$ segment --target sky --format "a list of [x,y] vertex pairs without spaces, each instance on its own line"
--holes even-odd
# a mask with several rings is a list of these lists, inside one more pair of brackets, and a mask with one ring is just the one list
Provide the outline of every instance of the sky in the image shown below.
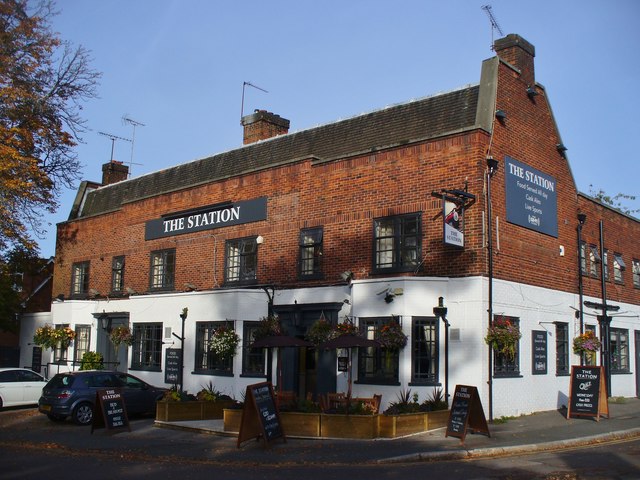
[[[482,61],[493,56],[492,41],[502,36],[492,25],[483,7],[490,0],[242,0],[57,0],[58,13],[51,25],[61,38],[90,50],[92,68],[102,73],[97,97],[84,104],[82,114],[88,128],[76,150],[83,166],[81,180],[101,181],[101,166],[112,158],[130,164],[132,178],[242,146],[241,116],[263,108],[291,120],[290,133],[479,82]],[[640,132],[640,0],[491,0],[491,11],[504,35],[516,32],[535,46],[535,80],[545,87],[578,189],[587,194],[601,189],[611,196],[620,193],[640,196],[637,136]],[[38,240],[42,257],[55,255],[55,225],[68,219],[76,190],[64,190],[57,214],[46,217],[50,224],[45,238]],[[628,208],[640,208],[640,198],[625,203]],[[129,140],[112,140],[99,132]]]

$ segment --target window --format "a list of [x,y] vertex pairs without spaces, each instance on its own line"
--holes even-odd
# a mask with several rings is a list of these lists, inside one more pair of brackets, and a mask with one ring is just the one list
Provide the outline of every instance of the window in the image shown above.
[[323,228],[304,229],[300,233],[300,239],[299,243],[300,255],[299,263],[300,267],[300,277],[305,278],[319,278],[321,275],[321,262],[323,251]]
[[639,288],[640,288],[640,260],[636,259],[633,259],[632,263],[633,283],[634,287]]
[[76,364],[80,363],[84,354],[89,350],[90,345],[90,341],[91,325],[76,325],[75,331],[76,335],[74,342],[74,359]]
[[[390,351],[382,348],[368,347],[358,349],[358,383],[392,384],[398,384],[399,362],[399,351]],[[360,318],[360,325],[366,338],[373,339],[377,339],[379,329],[384,325],[392,321],[392,317],[374,317],[370,318]]]
[[122,292],[124,288],[124,280],[125,256],[118,256],[112,258],[112,269],[111,292]]
[[[494,350],[494,377],[514,377],[520,375],[519,366],[519,342],[518,342],[515,349],[515,353],[513,357],[508,356],[508,355]],[[494,322],[497,320],[502,320],[510,322],[513,325],[519,326],[519,319],[515,317],[509,317],[501,315],[499,317],[494,315]]]
[[227,321],[219,321],[215,322],[196,322],[196,340],[195,363],[195,373],[219,374],[232,374],[233,361],[233,357],[222,358],[211,351],[210,343],[216,329],[223,326],[233,329],[234,327],[233,322]]
[[555,327],[556,335],[556,375],[569,375],[569,327],[568,323],[561,323],[557,322]]
[[580,245],[580,270],[582,275],[586,275],[589,273],[587,269],[587,246],[586,244],[583,240]]
[[437,318],[431,317],[413,317],[412,326],[412,384],[425,384],[432,385],[437,384],[438,380],[439,366],[439,354],[438,323]]
[[400,216],[388,217],[374,220],[374,270],[383,271],[412,271],[419,265],[421,254],[421,222],[420,213]]
[[614,273],[614,281],[619,283],[623,283],[623,271],[627,268],[623,260],[622,255],[618,253],[614,253],[613,263]]
[[601,259],[596,246],[591,244],[589,247],[589,275],[596,277],[598,273],[597,270],[597,264],[600,263]]
[[611,353],[611,373],[629,373],[629,343],[628,330],[624,329],[612,328],[610,329]]
[[245,321],[243,325],[242,366],[242,375],[247,376],[255,376],[264,377],[265,373],[265,358],[264,349],[260,348],[252,348],[251,345],[255,339],[256,331],[259,325],[259,322],[251,322]]
[[175,265],[176,256],[175,249],[163,250],[151,252],[150,289],[153,290],[170,290],[174,288]]
[[604,248],[603,255],[603,259],[604,277],[607,282],[609,279],[608,259],[608,251]]
[[89,267],[90,263],[87,261],[84,262],[74,263],[72,267],[72,275],[71,296],[83,296],[87,295],[89,288]]
[[[589,352],[584,355],[584,364],[587,366],[594,366],[596,365],[597,353],[595,352]],[[595,336],[596,334],[596,326],[594,325],[585,325],[585,332],[587,331],[591,331]]]
[[257,248],[256,237],[242,239],[230,240],[226,242],[226,254],[225,281],[228,283],[251,283],[257,281]]
[[133,331],[134,341],[132,347],[132,353],[131,368],[139,370],[160,371],[161,367],[162,341],[162,323],[133,324]]

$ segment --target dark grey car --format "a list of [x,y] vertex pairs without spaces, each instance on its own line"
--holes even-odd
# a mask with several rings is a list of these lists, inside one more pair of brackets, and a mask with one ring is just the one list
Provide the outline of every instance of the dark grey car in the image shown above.
[[153,386],[129,374],[115,371],[92,370],[88,371],[79,371],[56,374],[44,387],[38,405],[38,410],[54,421],[64,421],[69,415],[74,422],[80,425],[87,425],[91,423],[93,418],[93,411],[97,390],[116,388],[120,390],[125,402],[126,410],[129,415],[155,412],[157,400],[162,398],[167,389]]

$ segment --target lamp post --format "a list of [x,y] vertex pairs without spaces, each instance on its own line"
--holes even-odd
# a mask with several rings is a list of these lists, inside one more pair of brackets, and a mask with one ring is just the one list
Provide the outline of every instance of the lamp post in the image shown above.
[[185,329],[185,322],[187,318],[188,314],[188,307],[184,307],[180,315],[182,326],[181,332],[181,336],[179,338],[174,332],[173,335],[181,341],[180,354],[180,373],[179,378],[180,382],[180,387],[179,391],[181,395],[183,392],[183,383],[184,361],[184,351]]
[[[587,216],[583,213],[578,213],[577,217],[578,221],[577,231],[578,247],[578,276],[579,298],[579,314],[580,334],[584,334],[584,324],[583,301],[583,261],[584,261],[582,245],[582,228],[586,221]],[[580,360],[582,366],[584,363],[584,355],[580,355]]]
[[445,327],[445,400],[448,406],[449,391],[448,389],[449,351],[449,329],[450,325],[446,317],[448,309],[444,306],[443,301],[443,297],[439,297],[438,302],[438,306],[434,307],[433,310],[434,315],[442,319]]
[[[491,187],[491,180],[498,168],[498,161],[489,155],[486,159],[487,165],[487,216],[488,228],[487,230],[488,250],[488,324],[490,328],[493,323],[493,262],[492,227],[492,210]],[[493,421],[493,390],[492,373],[493,367],[493,348],[489,343],[488,348],[488,379],[489,393],[488,400],[489,421]]]

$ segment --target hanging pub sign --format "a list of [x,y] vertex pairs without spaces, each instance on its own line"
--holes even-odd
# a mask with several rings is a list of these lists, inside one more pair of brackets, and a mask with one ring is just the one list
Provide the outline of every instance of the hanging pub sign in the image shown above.
[[557,203],[557,183],[555,178],[505,155],[506,214],[506,218],[508,222],[558,238]]
[[256,199],[234,202],[228,202],[167,214],[155,219],[146,222],[145,229],[145,240],[149,240],[207,230],[259,221],[267,219],[267,197],[261,197]]
[[475,202],[475,195],[469,193],[465,190],[450,190],[444,189],[439,192],[432,192],[432,196],[441,198],[443,211],[442,213],[443,219],[443,240],[444,244],[460,248],[464,248],[464,213],[465,209]]

